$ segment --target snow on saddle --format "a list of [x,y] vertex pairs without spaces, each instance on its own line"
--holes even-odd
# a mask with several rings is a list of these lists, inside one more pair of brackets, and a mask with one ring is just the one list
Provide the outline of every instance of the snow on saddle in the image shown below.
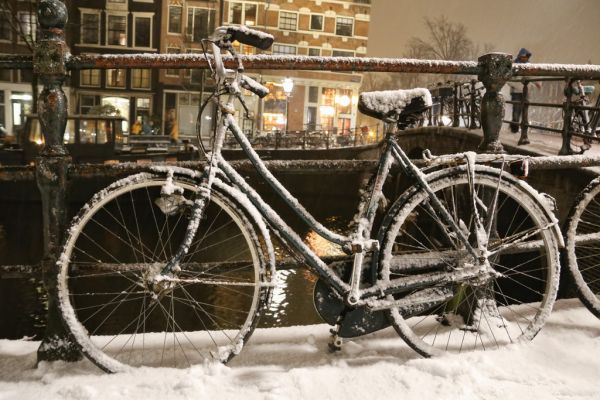
[[363,92],[359,95],[358,108],[363,114],[382,120],[395,120],[402,115],[419,113],[423,112],[432,105],[432,99],[429,90],[425,88],[414,88],[416,89]]

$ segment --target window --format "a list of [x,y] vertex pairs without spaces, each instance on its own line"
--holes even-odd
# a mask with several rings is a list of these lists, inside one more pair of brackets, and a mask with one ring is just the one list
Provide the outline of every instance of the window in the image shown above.
[[100,86],[100,70],[96,69],[89,69],[85,70],[80,70],[80,85],[83,86],[96,86],[94,87]]
[[320,56],[321,54],[321,49],[319,48],[309,48],[308,51],[308,55],[311,56]]
[[297,52],[296,46],[278,44],[274,44],[272,48],[272,53],[275,54],[291,55],[295,55]]
[[151,69],[132,69],[131,80],[131,87],[138,89],[151,89]]
[[354,52],[350,51],[337,50],[333,50],[332,52],[332,56],[337,57],[354,57]]
[[233,24],[245,25],[250,26],[255,26],[257,23],[257,4],[251,3],[234,2],[230,2],[229,9],[229,22]]
[[320,88],[311,86],[310,88],[309,86],[308,97],[308,102],[311,103],[318,103],[319,89]]
[[182,6],[173,6],[169,5],[168,33],[176,33],[180,34],[182,30]]
[[2,90],[0,90],[0,126],[6,126],[5,117],[5,92]]
[[92,13],[82,12],[81,17],[81,44],[99,44],[100,24],[100,13]]
[[297,24],[298,14],[296,13],[287,12],[281,11],[279,15],[279,27],[280,29],[296,31],[297,29]]
[[127,46],[127,20],[126,16],[116,15],[108,15],[107,20],[107,45]]
[[187,15],[187,34],[191,36],[191,41],[197,42],[208,37],[215,30],[215,10],[211,10],[203,8],[195,8],[189,7]]
[[0,40],[10,41],[12,38],[12,36],[10,20],[12,18],[10,12],[6,11],[2,11],[1,13],[0,11]]
[[25,42],[23,41],[31,42],[36,40],[37,26],[37,18],[35,12],[19,12],[18,16],[21,32],[19,39],[19,42]]
[[[171,76],[179,76],[179,70],[177,69],[167,69],[165,73],[166,75]],[[174,48],[170,47],[168,48],[167,49],[167,53],[170,54],[180,54],[180,52],[181,52],[179,48]]]
[[323,31],[324,27],[324,19],[323,15],[319,15],[313,14],[310,17],[310,30],[314,30]]
[[79,113],[83,115],[84,114],[88,114],[93,108],[99,104],[98,99],[98,97],[93,95],[87,95],[81,94],[79,100]]
[[152,17],[148,16],[140,16],[134,15],[134,47],[143,47],[148,48],[152,47],[152,42],[151,38],[152,32]]
[[108,69],[106,72],[106,86],[109,87],[121,88],[125,88],[125,69]]
[[346,36],[352,36],[353,34],[353,20],[352,18],[344,17],[337,17],[336,20],[336,33],[337,35]]

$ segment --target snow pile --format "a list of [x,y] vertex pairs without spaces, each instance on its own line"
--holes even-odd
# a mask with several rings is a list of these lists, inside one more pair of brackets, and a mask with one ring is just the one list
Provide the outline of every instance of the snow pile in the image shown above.
[[35,370],[35,354],[39,342],[0,340],[0,399],[144,399],[288,399],[388,399],[400,397],[404,400],[421,399],[598,399],[600,393],[597,383],[600,366],[600,321],[574,300],[558,301],[555,311],[545,327],[533,342],[493,351],[469,353],[424,360],[406,346],[392,329],[347,342],[340,354],[327,353],[328,326],[321,325],[258,330],[239,356],[227,366],[216,364],[201,365],[186,370],[141,368],[129,373],[106,375],[86,361],[73,364],[57,363],[43,363]]

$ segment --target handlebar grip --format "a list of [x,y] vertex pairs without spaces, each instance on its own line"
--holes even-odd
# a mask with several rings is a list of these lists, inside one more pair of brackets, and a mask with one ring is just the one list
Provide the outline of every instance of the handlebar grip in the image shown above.
[[251,78],[244,75],[242,75],[240,80],[240,84],[243,88],[252,92],[261,98],[263,98],[269,94],[269,89]]
[[267,50],[272,44],[275,38],[270,34],[256,30],[243,26],[226,26],[217,28],[217,32],[225,32],[224,39],[228,40],[231,42],[235,41],[258,48],[262,50]]

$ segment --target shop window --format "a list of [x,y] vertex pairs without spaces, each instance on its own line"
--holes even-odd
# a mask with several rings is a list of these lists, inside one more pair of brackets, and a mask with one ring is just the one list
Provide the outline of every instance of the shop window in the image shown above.
[[292,30],[293,31],[297,30],[297,23],[298,15],[297,13],[287,12],[281,11],[279,15],[279,25],[278,25],[280,29],[288,30]]
[[308,91],[308,102],[311,103],[318,103],[318,95],[319,89],[320,88],[311,86]]
[[267,82],[265,86],[269,88],[270,93],[263,101],[263,128],[265,131],[284,130],[286,123],[286,114],[287,102],[288,100],[282,86],[273,82]]
[[353,34],[353,24],[354,20],[352,18],[344,17],[337,17],[336,20],[336,35],[347,36],[352,36]]
[[90,13],[82,12],[81,17],[81,43],[86,44],[99,44],[100,26],[100,13]]
[[168,31],[170,33],[176,33],[180,34],[182,30],[182,6],[170,5],[169,8]]
[[88,114],[89,114],[91,110],[99,104],[98,97],[93,95],[80,95],[79,100],[79,113],[83,115]]
[[127,20],[126,16],[116,15],[108,15],[107,20],[107,45],[127,46]]

